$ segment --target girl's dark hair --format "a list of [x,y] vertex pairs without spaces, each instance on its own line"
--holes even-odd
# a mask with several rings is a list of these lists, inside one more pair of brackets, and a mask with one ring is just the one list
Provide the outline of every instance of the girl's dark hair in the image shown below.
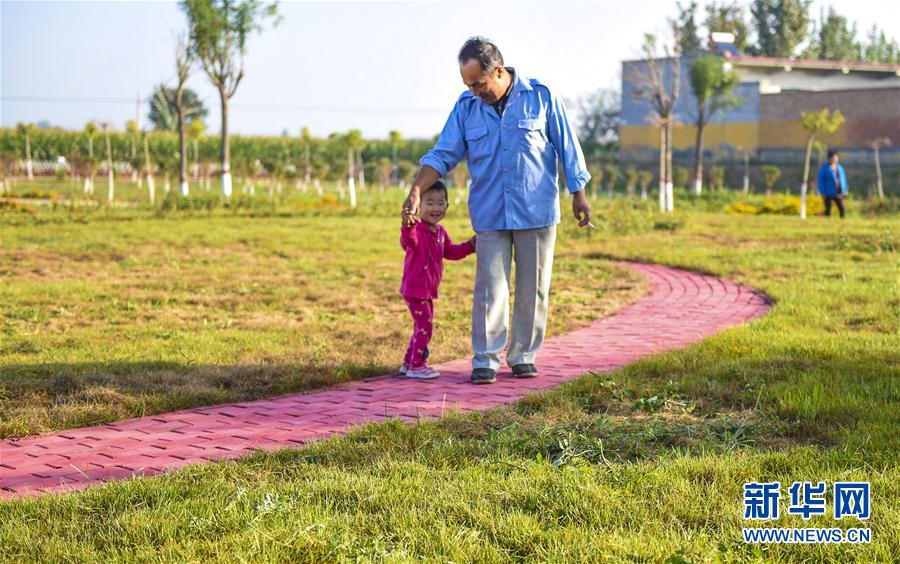
[[833,156],[838,155],[837,151],[833,150],[829,150],[827,156],[828,160],[829,159]]
[[437,181],[423,192],[422,195],[423,196],[429,192],[434,191],[438,191],[442,192],[446,200],[449,200],[448,190],[444,183],[440,181]]

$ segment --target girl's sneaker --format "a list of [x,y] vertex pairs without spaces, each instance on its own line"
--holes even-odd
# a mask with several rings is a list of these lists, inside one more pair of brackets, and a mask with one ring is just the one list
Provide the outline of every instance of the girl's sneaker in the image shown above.
[[405,363],[403,364],[402,364],[398,370],[398,372],[402,375],[406,375],[409,369]]
[[418,368],[408,368],[404,375],[408,378],[421,379],[432,379],[436,378],[440,375],[437,371],[430,367],[424,365]]

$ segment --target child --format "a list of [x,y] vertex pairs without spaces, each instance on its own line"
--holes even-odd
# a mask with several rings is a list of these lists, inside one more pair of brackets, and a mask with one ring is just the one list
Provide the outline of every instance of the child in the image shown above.
[[438,297],[438,289],[443,275],[443,259],[459,260],[475,252],[475,237],[459,245],[454,245],[446,231],[439,223],[445,215],[448,208],[448,193],[445,185],[439,180],[421,195],[420,215],[410,228],[405,225],[401,228],[401,246],[406,252],[400,292],[404,297],[414,320],[414,329],[400,373],[410,378],[429,379],[438,377],[439,373],[425,364],[433,328],[433,300]]

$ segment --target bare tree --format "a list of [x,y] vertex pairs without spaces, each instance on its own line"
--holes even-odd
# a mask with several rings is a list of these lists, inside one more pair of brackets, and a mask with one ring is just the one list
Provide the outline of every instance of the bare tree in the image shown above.
[[880,200],[884,199],[882,172],[880,162],[880,147],[885,146],[891,146],[891,139],[887,137],[882,137],[880,138],[874,139],[870,142],[870,146],[873,148],[874,154],[874,158],[876,169],[876,183],[877,193]]
[[658,55],[657,38],[652,34],[645,34],[643,49],[644,61],[633,68],[633,74],[629,79],[635,85],[634,96],[650,105],[652,112],[652,120],[660,129],[660,171],[659,176],[660,198],[660,211],[671,212],[674,208],[672,153],[672,131],[674,124],[674,107],[680,92],[681,66],[679,41],[680,31],[677,25],[670,22],[673,35],[673,41],[671,46],[663,44],[663,58]]
[[177,126],[179,138],[179,190],[181,195],[185,196],[189,194],[189,187],[187,171],[186,117],[200,110],[199,106],[186,106],[184,98],[185,85],[191,73],[194,62],[193,46],[191,35],[182,35],[177,39],[175,55],[177,84],[173,90],[161,85],[160,90],[169,104],[175,107],[177,116]]

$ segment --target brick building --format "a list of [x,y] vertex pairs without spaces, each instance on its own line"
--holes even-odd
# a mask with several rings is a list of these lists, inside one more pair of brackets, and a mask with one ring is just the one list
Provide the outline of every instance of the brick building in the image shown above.
[[[873,160],[872,139],[888,137],[892,145],[881,150],[882,164],[891,166],[900,164],[900,64],[783,59],[739,55],[730,45],[710,42],[711,50],[725,58],[725,65],[736,72],[741,80],[734,93],[742,100],[741,104],[715,115],[707,128],[705,139],[706,155],[711,159],[725,162],[737,160],[746,150],[755,162],[788,163],[804,158],[807,135],[800,125],[800,112],[824,109],[841,110],[847,120],[835,134],[816,135],[823,144],[840,152],[845,163],[868,164]],[[620,158],[624,161],[649,163],[658,159],[659,133],[652,120],[652,110],[648,104],[635,98],[635,81],[646,61],[639,60],[622,62],[622,109],[620,119]],[[696,100],[691,91],[689,76],[691,58],[681,58],[680,94],[675,107],[676,125],[673,132],[674,158],[684,164],[692,162],[696,133]],[[668,80],[672,81],[673,59],[661,59]]]

